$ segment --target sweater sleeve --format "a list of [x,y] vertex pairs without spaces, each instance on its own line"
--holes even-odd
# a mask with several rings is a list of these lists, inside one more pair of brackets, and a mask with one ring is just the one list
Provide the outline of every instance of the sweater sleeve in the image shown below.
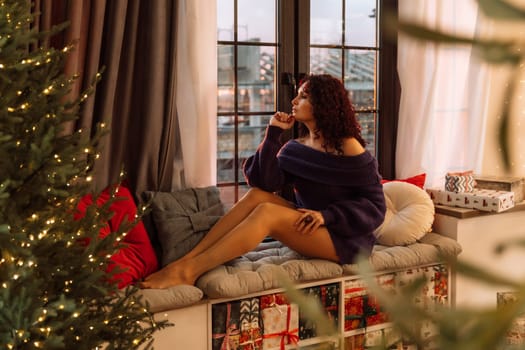
[[327,228],[336,234],[345,233],[355,237],[356,236],[369,234],[382,224],[384,220],[386,209],[383,192],[381,191],[367,197],[362,197],[340,201],[334,203],[330,205],[325,209],[321,211]]
[[268,126],[265,137],[254,155],[247,158],[244,164],[244,175],[248,184],[253,187],[257,187],[269,192],[273,192],[279,190],[283,186],[285,177],[283,172],[279,167],[277,155],[282,146],[279,140],[279,138],[283,130],[277,126]]

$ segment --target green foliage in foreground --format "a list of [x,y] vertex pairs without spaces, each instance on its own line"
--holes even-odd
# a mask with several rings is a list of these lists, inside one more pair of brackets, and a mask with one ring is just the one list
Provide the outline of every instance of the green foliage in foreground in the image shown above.
[[[64,131],[64,126],[77,120],[80,103],[91,93],[92,88],[73,101],[68,96],[73,79],[63,75],[65,59],[71,47],[60,49],[40,47],[39,43],[52,33],[40,33],[31,29],[30,1],[0,0],[0,348],[8,349],[94,349],[103,345],[107,349],[134,349],[149,342],[153,332],[166,325],[156,323],[133,289],[120,292],[105,272],[111,255],[119,248],[117,242],[128,228],[124,227],[102,239],[97,236],[110,217],[109,202],[100,209],[89,208],[83,218],[75,219],[77,203],[89,190],[92,165],[97,156],[97,142],[105,132],[103,124],[92,134],[78,130],[71,134]],[[52,32],[62,30],[62,26]]]

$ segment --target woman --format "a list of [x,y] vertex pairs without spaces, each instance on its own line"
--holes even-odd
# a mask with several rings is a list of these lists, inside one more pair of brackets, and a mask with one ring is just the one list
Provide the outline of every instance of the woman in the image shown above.
[[[146,278],[140,285],[144,288],[165,288],[180,284],[194,284],[198,277],[209,270],[254,249],[265,237],[271,236],[304,256],[326,259],[343,264],[352,263],[358,253],[369,254],[375,242],[373,231],[383,222],[385,210],[384,196],[375,158],[364,148],[365,144],[347,91],[339,80],[328,75],[310,75],[305,79],[292,103],[292,114],[277,112],[270,119],[265,138],[254,155],[247,160],[244,165],[245,177],[252,188],[227,214],[223,216],[196,247],[185,256]],[[293,127],[296,121],[300,123],[300,137],[283,145],[278,141],[282,132]],[[296,198],[294,204],[273,193],[287,184],[292,184]]]

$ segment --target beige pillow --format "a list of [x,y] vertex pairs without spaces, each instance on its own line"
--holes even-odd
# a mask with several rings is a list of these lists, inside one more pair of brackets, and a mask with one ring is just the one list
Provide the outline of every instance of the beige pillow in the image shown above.
[[411,244],[416,242],[431,230],[434,219],[434,205],[429,195],[422,189],[412,184],[394,181],[383,184],[386,204],[387,208],[384,222],[378,227],[374,233],[379,244],[390,246],[403,245]]

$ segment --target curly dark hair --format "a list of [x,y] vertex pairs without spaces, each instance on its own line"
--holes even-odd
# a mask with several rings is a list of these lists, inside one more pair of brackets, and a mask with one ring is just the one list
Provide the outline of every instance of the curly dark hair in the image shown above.
[[[356,117],[354,108],[350,100],[348,92],[343,84],[339,79],[327,74],[312,74],[307,76],[301,81],[301,85],[308,96],[313,108],[313,114],[316,121],[317,128],[314,132],[318,136],[322,135],[324,138],[324,142],[323,146],[326,150],[331,149],[335,149],[338,154],[343,154],[342,146],[344,138],[353,137],[364,147],[366,144],[361,134],[361,127]],[[305,136],[308,132],[307,128],[301,124],[299,128],[299,136]]]

